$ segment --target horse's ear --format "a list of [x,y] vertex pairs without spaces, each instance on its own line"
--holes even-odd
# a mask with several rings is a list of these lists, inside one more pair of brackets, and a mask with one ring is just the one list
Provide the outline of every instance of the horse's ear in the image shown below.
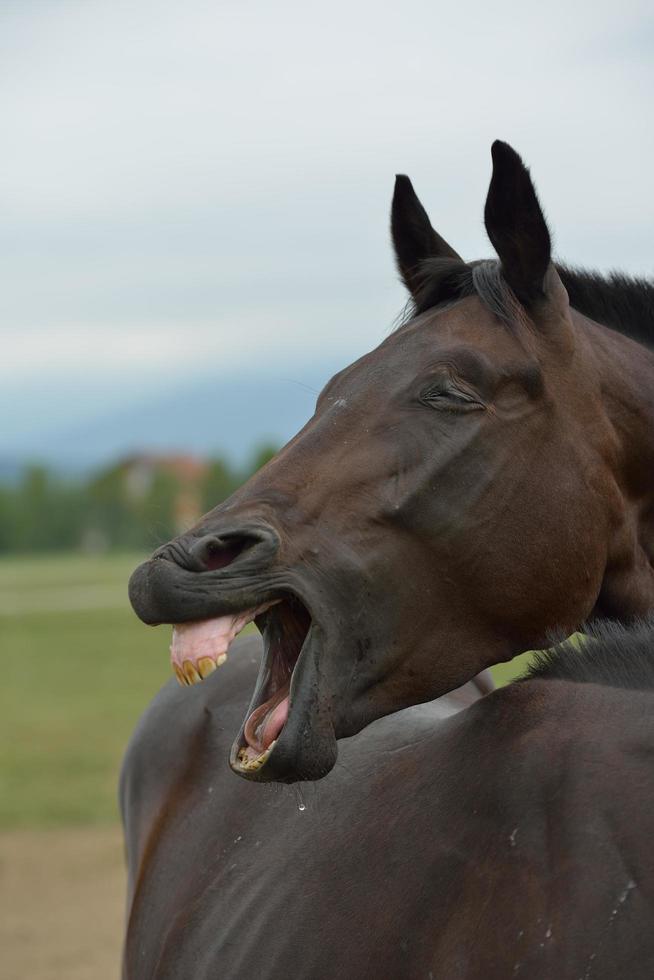
[[485,226],[490,239],[500,259],[504,277],[520,301],[527,306],[543,298],[546,291],[545,280],[551,261],[551,243],[549,231],[527,168],[519,156],[508,144],[498,140],[491,147],[493,170],[485,208]]
[[420,272],[423,261],[431,257],[456,259],[461,261],[460,257],[432,227],[427,214],[416,194],[409,177],[397,174],[391,212],[391,229],[397,264],[403,280],[412,295],[417,293],[421,284]]

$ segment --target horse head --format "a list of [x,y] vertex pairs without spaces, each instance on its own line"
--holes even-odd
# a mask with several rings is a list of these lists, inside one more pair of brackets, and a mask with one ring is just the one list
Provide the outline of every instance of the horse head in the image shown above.
[[253,780],[318,779],[335,765],[338,739],[352,735],[380,716],[432,699],[464,683],[486,667],[545,644],[552,631],[571,633],[610,595],[615,613],[637,615],[654,605],[654,583],[629,550],[630,503],[625,487],[623,443],[606,404],[607,367],[596,351],[584,318],[574,311],[551,255],[550,236],[527,169],[509,145],[496,141],[484,222],[498,259],[467,263],[435,232],[407,177],[398,177],[392,208],[392,232],[399,271],[411,295],[412,315],[378,347],[336,375],[320,394],[313,417],[276,457],[231,496],[136,570],[129,585],[132,605],[145,623],[174,623],[173,662],[181,682],[195,682],[220,665],[235,634],[253,619],[264,636],[264,656],[252,701],[230,757],[233,771]]

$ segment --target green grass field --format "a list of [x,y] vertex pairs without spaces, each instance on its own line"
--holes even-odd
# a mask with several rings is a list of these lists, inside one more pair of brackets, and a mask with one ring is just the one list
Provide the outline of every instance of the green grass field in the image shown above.
[[125,583],[139,556],[123,556],[100,559],[69,556],[37,559],[5,559],[0,562],[0,645],[3,667],[0,691],[0,827],[46,826],[116,820],[116,781],[121,755],[138,715],[169,673],[167,653],[168,629],[149,629],[138,622],[128,606]]
[[[127,578],[140,559],[136,554],[101,558],[74,556],[0,559],[0,646],[3,668],[0,689],[0,828],[52,826],[116,821],[116,785],[121,756],[137,718],[162,683],[170,676],[168,660],[169,628],[147,628],[131,613],[126,594]],[[503,683],[524,668],[520,657],[495,669],[496,682]]]

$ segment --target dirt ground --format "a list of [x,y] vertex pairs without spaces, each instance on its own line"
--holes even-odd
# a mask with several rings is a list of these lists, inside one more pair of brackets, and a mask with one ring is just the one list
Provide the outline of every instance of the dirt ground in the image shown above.
[[115,980],[119,977],[124,900],[124,877],[121,833],[118,827],[85,827],[42,831],[13,831],[0,833],[0,974],[4,980]]

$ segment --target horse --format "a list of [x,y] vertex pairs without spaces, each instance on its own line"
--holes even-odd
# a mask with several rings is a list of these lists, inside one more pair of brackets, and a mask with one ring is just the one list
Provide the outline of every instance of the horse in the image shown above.
[[550,235],[528,169],[510,145],[496,140],[483,220],[498,259],[466,263],[434,229],[407,176],[397,179],[390,222],[398,267],[411,296],[411,315],[378,347],[340,372],[326,386],[308,423],[264,468],[190,530],[162,547],[133,573],[129,588],[132,605],[145,624],[174,623],[172,660],[180,682],[193,685],[224,666],[232,640],[253,619],[263,636],[264,655],[247,712],[230,750],[230,769],[248,781],[285,782],[322,779],[336,764],[339,743],[393,712],[437,699],[525,649],[543,648],[552,629],[568,634],[597,616],[631,620],[654,608],[654,500],[654,355],[639,342],[651,333],[654,286],[624,277],[605,278],[558,266],[552,261]]
[[338,763],[320,782],[259,786],[234,777],[224,760],[262,655],[258,636],[239,637],[224,669],[186,691],[172,679],[149,707],[131,741],[121,776],[121,797],[129,870],[128,920],[123,967],[125,980],[283,980],[293,976],[308,980],[386,980],[650,980],[654,959],[654,854],[654,620],[635,628],[595,625],[581,650],[561,645],[532,667],[527,677],[485,696],[473,685],[380,719],[340,744]]

